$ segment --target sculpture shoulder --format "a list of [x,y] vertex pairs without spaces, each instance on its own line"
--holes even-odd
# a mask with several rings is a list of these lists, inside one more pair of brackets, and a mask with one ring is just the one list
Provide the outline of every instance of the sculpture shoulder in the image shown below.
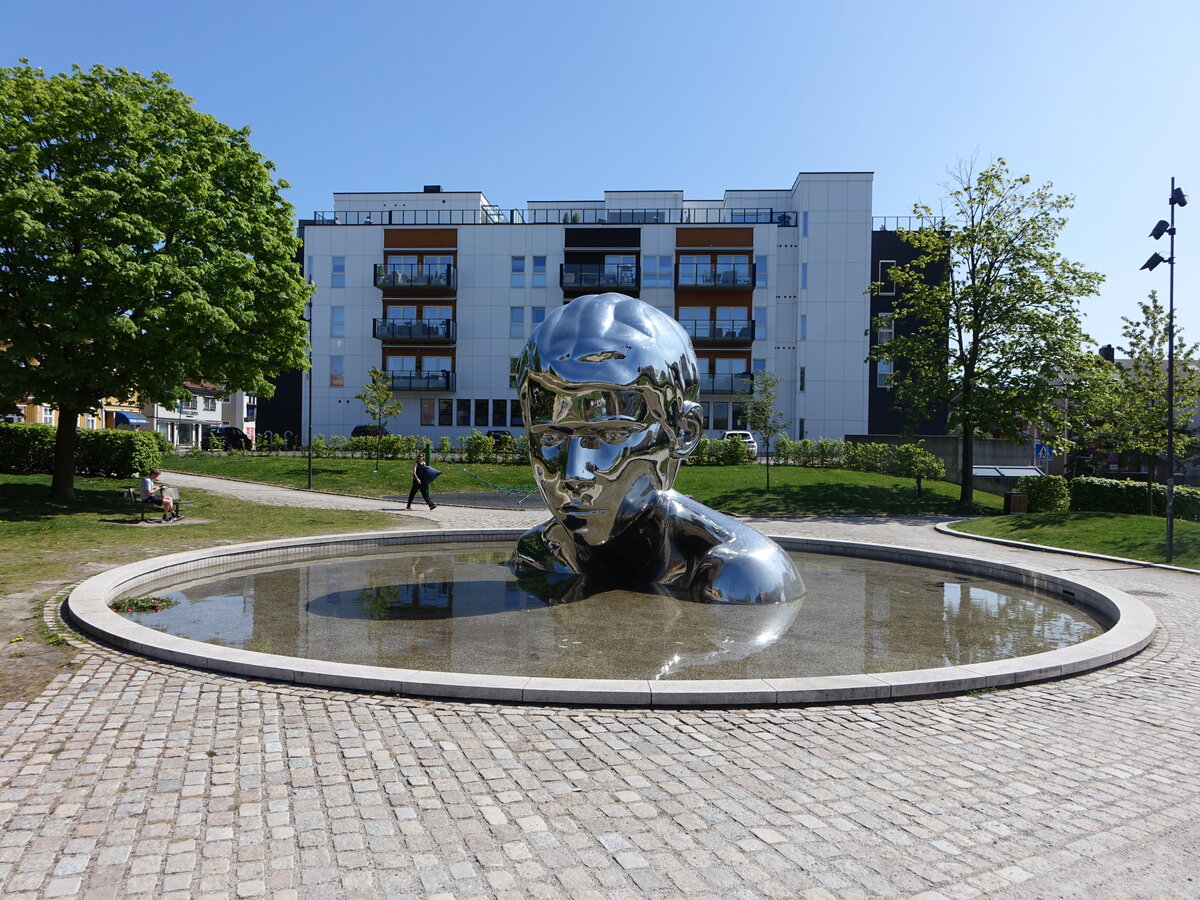
[[677,527],[677,542],[684,544],[705,540],[710,544],[697,558],[693,567],[690,587],[717,601],[740,603],[771,603],[796,599],[804,594],[803,582],[785,551],[771,539],[752,528],[686,497],[681,497],[673,520]]
[[554,520],[549,520],[530,529],[521,535],[517,542],[512,561],[513,565],[517,572],[528,571],[554,572],[566,574],[574,574],[574,569],[568,564],[563,555],[562,542],[556,538],[555,533],[558,527]]

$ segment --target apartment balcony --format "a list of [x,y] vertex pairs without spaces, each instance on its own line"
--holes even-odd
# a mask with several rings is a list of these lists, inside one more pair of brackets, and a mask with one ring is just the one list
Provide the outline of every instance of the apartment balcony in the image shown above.
[[434,391],[456,391],[456,372],[443,370],[434,372],[390,372],[391,384],[391,390],[398,392]]
[[756,279],[755,264],[748,262],[731,264],[676,263],[676,287],[686,288],[727,291],[731,290],[742,291],[754,289]]
[[452,319],[378,319],[373,319],[373,334],[376,339],[392,341],[412,341],[424,343],[455,343],[457,336],[457,322]]
[[710,346],[750,345],[755,339],[755,322],[750,319],[721,319],[717,320],[689,320],[679,322],[695,344]]
[[706,373],[700,375],[700,394],[739,395],[753,394],[753,377],[751,373],[731,374],[716,374]]
[[617,264],[595,263],[565,263],[560,265],[560,286],[565,293],[581,294],[608,291],[617,291],[628,294],[638,290],[640,283],[640,267],[637,263]]
[[396,293],[426,292],[430,290],[452,291],[457,289],[457,268],[453,265],[425,265],[414,263],[384,263],[374,265],[374,284],[378,288]]

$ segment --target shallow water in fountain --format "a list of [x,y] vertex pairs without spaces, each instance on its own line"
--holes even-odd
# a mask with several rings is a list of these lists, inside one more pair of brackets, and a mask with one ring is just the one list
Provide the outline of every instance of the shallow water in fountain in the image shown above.
[[791,553],[808,591],[802,599],[775,605],[711,604],[646,593],[605,590],[571,601],[545,601],[522,587],[505,565],[512,544],[478,544],[467,547],[423,547],[207,575],[192,582],[139,587],[138,594],[168,595],[180,604],[162,612],[127,615],[145,626],[188,639],[273,654],[405,669],[547,677],[647,679],[741,679],[853,674],[972,664],[1053,650],[1097,636],[1104,629],[1081,609],[1012,585],[927,568],[819,554]]

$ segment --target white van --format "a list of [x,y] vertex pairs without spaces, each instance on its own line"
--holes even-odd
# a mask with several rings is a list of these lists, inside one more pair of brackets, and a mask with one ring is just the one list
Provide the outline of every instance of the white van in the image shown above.
[[749,431],[725,431],[722,435],[722,439],[733,437],[740,439],[746,446],[748,452],[751,458],[756,460],[758,455],[758,449],[756,440]]

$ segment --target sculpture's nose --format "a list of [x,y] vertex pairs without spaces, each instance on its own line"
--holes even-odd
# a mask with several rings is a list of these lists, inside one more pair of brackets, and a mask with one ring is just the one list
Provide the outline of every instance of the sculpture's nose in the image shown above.
[[584,447],[581,438],[573,438],[568,441],[564,469],[564,477],[568,483],[579,484],[591,483],[594,479],[595,463],[593,459],[594,451]]

